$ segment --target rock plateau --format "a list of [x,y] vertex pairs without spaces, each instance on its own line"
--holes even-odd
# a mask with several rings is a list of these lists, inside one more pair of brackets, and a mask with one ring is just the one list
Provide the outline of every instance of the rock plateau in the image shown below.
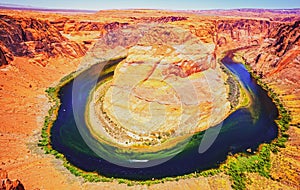
[[[288,131],[289,137],[285,148],[281,148],[278,153],[271,155],[271,161],[270,178],[265,178],[255,174],[246,174],[253,183],[247,185],[247,189],[299,189],[300,157],[300,94],[299,19],[299,10],[284,11],[276,10],[272,11],[264,10],[242,10],[175,12],[156,10],[109,10],[91,14],[52,13],[29,11],[20,11],[0,9],[0,106],[0,159],[1,167],[9,171],[14,176],[22,181],[27,189],[75,189],[80,186],[84,189],[133,189],[137,187],[128,187],[124,184],[113,183],[82,184],[51,157],[39,154],[32,144],[36,144],[43,121],[49,107],[47,100],[44,95],[44,90],[61,79],[65,75],[77,69],[82,58],[91,47],[91,56],[101,58],[104,54],[110,57],[116,52],[93,52],[93,48],[98,49],[104,44],[98,42],[105,39],[112,31],[141,24],[167,24],[189,32],[196,36],[198,40],[212,48],[210,52],[214,61],[219,61],[228,50],[234,50],[235,58],[248,64],[255,73],[277,93],[292,117],[291,126]],[[119,35],[115,35],[116,42],[110,44],[119,48],[120,55],[128,55],[117,69],[116,76],[124,74],[134,74],[132,68],[138,68],[138,76],[152,69],[160,59],[160,63],[153,73],[160,77],[158,82],[149,84],[146,80],[133,88],[135,96],[130,97],[135,104],[130,108],[134,116],[139,118],[141,113],[147,118],[146,112],[140,112],[143,108],[147,109],[147,101],[158,101],[156,94],[151,89],[160,87],[172,77],[178,79],[178,83],[188,77],[198,76],[198,70],[208,74],[216,65],[198,63],[195,59],[180,57],[174,45],[166,44],[162,46],[156,46],[149,43],[136,44],[135,39],[126,40]],[[140,188],[153,189],[179,189],[183,187],[190,189],[200,188],[205,189],[231,189],[229,177],[224,173],[214,176],[180,180],[176,182],[168,182]],[[159,100],[162,104],[173,103],[173,108],[177,110],[178,106],[173,90],[169,88],[164,91],[157,91],[165,96]],[[144,67],[138,64],[141,57],[148,62]],[[120,86],[116,85],[111,87],[111,91],[120,90]],[[111,106],[107,103],[105,109],[113,116],[113,112],[109,110]],[[148,93],[139,92],[140,87],[146,88]],[[169,65],[163,65],[163,59],[168,59]],[[146,50],[151,56],[143,55]],[[7,179],[5,184],[12,184]],[[122,93],[129,94],[125,89]],[[195,70],[189,68],[195,65]],[[112,84],[118,79],[114,78]]]

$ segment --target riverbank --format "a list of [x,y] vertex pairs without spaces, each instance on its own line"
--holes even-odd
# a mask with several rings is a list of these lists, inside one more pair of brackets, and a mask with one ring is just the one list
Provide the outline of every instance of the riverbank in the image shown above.
[[[240,10],[212,11],[210,15],[221,15],[219,16],[201,16],[188,13],[158,11],[154,10],[110,10],[88,15],[37,12],[33,11],[17,11],[9,10],[1,10],[2,15],[9,15],[22,22],[25,17],[41,20],[46,20],[59,30],[63,36],[75,41],[79,44],[91,44],[99,38],[99,33],[103,33],[102,28],[93,32],[95,24],[99,26],[107,25],[111,29],[125,23],[167,21],[169,19],[177,19],[180,15],[188,20],[172,22],[172,24],[180,26],[190,30],[202,40],[208,42],[213,42],[224,50],[251,44],[260,44],[256,48],[243,55],[251,66],[252,71],[260,75],[272,72],[273,76],[268,76],[262,80],[277,93],[284,106],[292,116],[291,126],[286,132],[289,136],[284,144],[286,148],[278,148],[279,152],[271,154],[270,178],[263,177],[256,173],[241,172],[247,176],[246,184],[248,189],[262,189],[266,190],[283,189],[291,189],[295,190],[299,188],[300,138],[300,115],[299,66],[299,51],[294,51],[294,56],[291,56],[292,50],[299,47],[296,40],[299,28],[293,23],[299,16],[276,11],[274,15],[272,10],[260,10],[261,14]],[[149,186],[145,185],[128,186],[121,181],[117,182],[95,183],[83,182],[82,177],[76,177],[65,168],[60,160],[51,155],[44,154],[37,146],[41,128],[50,106],[44,92],[46,88],[58,83],[64,75],[77,69],[78,59],[66,59],[66,57],[56,57],[50,60],[40,56],[39,52],[36,59],[15,56],[7,58],[15,58],[7,65],[1,66],[0,71],[1,83],[0,87],[1,105],[0,115],[1,119],[0,136],[0,160],[1,168],[7,169],[10,177],[20,179],[26,189],[108,189],[112,190],[127,189],[135,190],[140,189],[158,190],[179,189],[231,189],[231,181],[228,175],[221,173],[213,176],[192,178],[183,180],[171,181]],[[18,52],[25,50],[28,44],[30,50],[34,48],[35,41],[24,42],[18,41],[15,45],[22,47],[14,50]],[[28,25],[30,31],[37,31],[34,25]],[[45,32],[37,33],[36,37],[40,36]],[[15,36],[11,35],[11,39],[16,40]],[[133,14],[135,18],[128,18]],[[60,43],[54,45],[60,47]]]
[[[85,172],[84,172],[80,170],[76,170],[76,167],[73,166],[68,163],[66,164],[70,165],[66,167],[70,169],[70,171],[76,175],[83,176],[89,181],[110,181],[112,180],[108,178],[96,177],[95,174],[92,174],[90,175]],[[193,173],[189,175],[181,176],[173,178],[172,179],[176,181],[176,180],[184,178],[195,177],[203,175],[206,175],[207,172],[210,173],[209,175],[218,173],[223,172],[224,172],[228,169],[220,170],[212,170],[202,173],[204,172],[197,173]],[[143,184],[146,182],[142,182],[127,180],[123,180],[121,181],[125,181],[129,184]],[[149,182],[145,181],[148,183],[154,184],[155,183],[159,183],[165,180],[164,178],[161,180],[155,180],[155,182]],[[50,151],[50,153],[54,154],[58,157],[62,156],[61,155],[57,155],[57,152],[53,151],[54,152]],[[168,180],[172,180],[170,179],[168,178]],[[92,178],[91,175],[93,176]],[[153,181],[152,179],[151,181]]]
[[[152,189],[158,189],[177,186],[182,188],[182,184],[190,184],[190,187],[198,187],[200,186],[204,188],[213,186],[221,188],[230,189],[230,183],[228,180],[228,176],[223,174],[222,172],[211,177],[202,177],[192,178],[198,176],[198,175],[191,174],[191,179],[180,180],[181,178],[171,180],[170,182],[166,179],[164,183],[153,185],[147,188],[147,185],[130,187],[125,183],[134,184],[130,181],[126,182],[128,180],[120,180],[115,180],[111,183],[82,183],[81,178],[75,177],[62,167],[62,163],[53,157],[45,155],[41,152],[37,154],[32,148],[28,149],[26,146],[22,152],[30,151],[29,156],[22,161],[22,157],[16,162],[4,167],[10,171],[9,174],[19,179],[26,184],[27,188],[45,187],[47,189],[60,188],[79,187],[91,189],[95,188],[110,189],[118,188],[129,189],[143,188]],[[43,124],[43,115],[47,115],[49,108],[46,97],[41,99],[41,102],[32,107],[31,106],[33,113],[40,113],[40,126]],[[267,184],[272,183],[272,187],[281,187],[287,189],[289,188],[268,178],[259,179],[261,178],[257,175],[251,174],[250,179],[257,179],[262,180]],[[70,66],[66,64],[66,71],[58,73],[57,82],[50,82],[51,83],[58,84],[59,78],[62,78],[64,74],[72,71]],[[51,183],[47,184],[45,180],[35,181],[33,184],[32,177],[45,179],[50,176],[56,176],[56,178],[51,180]],[[290,143],[296,140],[295,136],[290,136],[288,142],[289,146],[296,146]],[[6,151],[2,151],[5,157],[14,153],[7,149],[1,149]],[[35,125],[35,117],[29,116],[27,118],[33,118],[32,123],[33,128]],[[32,144],[38,143],[30,137],[29,143]],[[211,176],[211,172],[207,171],[202,175],[206,176]],[[272,161],[273,161],[274,156],[281,158],[283,157],[277,154],[277,156],[271,153]],[[37,72],[41,72],[33,66],[35,68],[27,68],[30,70],[34,70]],[[19,152],[21,142],[15,140],[15,144],[19,144]],[[26,170],[26,176],[21,174],[23,170]],[[45,108],[43,113],[38,110],[41,108]],[[33,137],[38,137],[40,133],[36,133]],[[29,129],[28,136],[31,136],[31,129]],[[42,90],[36,94],[44,94]],[[15,122],[22,123],[17,120],[12,118]],[[151,181],[145,183],[150,183],[148,184],[156,183]],[[13,154],[18,156],[18,151]],[[14,129],[12,126],[6,129]],[[49,82],[48,83],[44,86],[49,86]],[[271,171],[273,176],[275,172]],[[56,60],[55,64],[59,64]],[[22,65],[22,69],[26,65]],[[13,106],[11,103],[7,105]],[[23,137],[19,139],[27,139]],[[14,159],[12,155],[10,159]],[[39,167],[39,170],[34,170]],[[5,100],[9,102],[9,99]],[[4,137],[8,137],[6,134]],[[34,145],[30,145],[31,148]],[[15,106],[20,108],[19,106]]]
[[[75,178],[71,175],[66,178],[69,173],[61,164],[59,160],[56,160],[53,156],[45,155],[43,151],[37,146],[41,133],[41,127],[50,107],[49,101],[44,91],[46,87],[57,84],[60,79],[67,73],[71,72],[77,68],[77,65],[80,60],[71,60],[66,58],[58,57],[54,59],[49,59],[49,65],[44,67],[34,64],[29,64],[30,59],[26,58],[15,58],[13,64],[0,69],[0,77],[2,82],[0,91],[1,101],[1,111],[0,145],[1,149],[0,154],[0,167],[8,171],[9,176],[19,179],[23,183],[26,189],[34,189],[38,188],[53,189],[67,189],[69,185],[64,182],[67,181],[76,186],[80,186],[81,181],[76,182]],[[56,176],[51,180],[46,180],[50,176]]]
[[[125,142],[123,139],[127,134],[128,139],[129,137],[126,132],[119,131],[119,127],[115,124],[108,118],[107,113],[103,110],[103,106],[101,102],[107,90],[110,86],[110,82],[106,82],[102,84],[102,83],[92,90],[90,97],[87,104],[88,106],[85,115],[88,127],[92,131],[92,135],[97,139],[105,142],[113,146],[120,146],[120,148],[129,149],[136,151],[141,151],[152,152],[157,151],[168,148],[175,145],[184,139],[189,137],[195,133],[188,134],[178,139],[175,137],[167,137],[172,135],[172,133],[167,133],[170,135],[156,134],[158,135],[153,134],[151,138],[147,136],[143,137],[136,135],[140,139],[149,140],[146,142],[141,144],[134,139]],[[226,94],[229,94],[228,100],[231,101],[231,110],[227,113],[222,118],[218,118],[218,123],[222,121],[226,118],[232,113],[239,108],[249,106],[250,102],[249,94],[247,94],[245,89],[231,73],[223,67],[222,70],[223,72],[222,77],[226,79],[227,77],[226,88]],[[153,138],[159,140],[159,146],[152,145]],[[212,125],[206,126],[195,132],[204,131]],[[92,126],[100,126],[104,126],[103,129],[97,128]],[[121,139],[113,138],[113,136],[119,136],[123,138]],[[106,125],[112,125],[115,127],[109,127]],[[213,125],[217,124],[215,121]],[[219,62],[219,63],[220,65],[223,63]]]

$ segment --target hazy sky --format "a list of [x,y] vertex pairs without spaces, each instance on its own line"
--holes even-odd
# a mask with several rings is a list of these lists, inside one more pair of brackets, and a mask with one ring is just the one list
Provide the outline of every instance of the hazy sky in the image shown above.
[[279,9],[290,8],[300,8],[300,0],[104,0],[106,1],[98,0],[0,0],[0,3],[13,4],[30,6],[42,8],[52,8],[75,9],[97,10],[106,9],[125,9],[132,8],[165,9],[185,10],[188,9],[196,10],[207,9],[221,9],[244,8],[275,8]]

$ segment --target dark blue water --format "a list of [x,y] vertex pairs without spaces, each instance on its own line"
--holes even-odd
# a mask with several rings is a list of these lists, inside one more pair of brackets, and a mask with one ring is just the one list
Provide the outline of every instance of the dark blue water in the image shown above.
[[76,80],[82,83],[82,90],[72,98],[72,92],[73,80],[61,88],[59,92],[59,97],[61,101],[61,106],[58,113],[58,117],[51,129],[51,142],[54,149],[64,154],[69,162],[78,167],[86,171],[95,171],[102,175],[110,177],[116,177],[141,180],[148,179],[182,175],[215,167],[225,160],[227,155],[230,153],[242,152],[249,148],[256,150],[260,143],[268,142],[277,137],[277,126],[274,121],[278,117],[278,112],[272,100],[267,96],[267,92],[257,85],[256,81],[252,78],[242,64],[233,63],[228,57],[223,60],[225,66],[239,78],[252,97],[252,103],[250,107],[237,110],[224,120],[220,133],[208,150],[200,154],[198,150],[199,145],[205,133],[214,136],[215,130],[211,128],[203,132],[194,135],[188,145],[184,150],[168,161],[156,166],[145,168],[131,168],[123,167],[110,163],[96,155],[86,144],[78,130],[74,118],[72,102],[78,102],[84,111],[86,101],[90,91],[94,86],[93,82],[88,82],[88,77],[95,74],[96,66],[82,73]]

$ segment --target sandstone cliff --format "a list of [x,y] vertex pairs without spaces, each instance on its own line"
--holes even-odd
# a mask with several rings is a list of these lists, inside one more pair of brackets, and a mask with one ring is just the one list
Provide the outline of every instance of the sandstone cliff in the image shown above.
[[[257,39],[258,43],[253,42],[253,37],[245,44],[249,46],[246,48],[237,49],[240,57],[253,69],[254,73],[261,77],[266,82],[280,95],[286,106],[292,115],[292,124],[300,126],[300,117],[298,113],[300,112],[300,91],[299,93],[300,85],[299,81],[300,75],[300,29],[299,25],[300,21],[296,21],[294,22],[271,22],[268,24],[262,24],[262,28],[267,25],[265,29],[256,35],[256,36],[261,38]],[[254,33],[250,33],[250,35],[255,37]],[[248,36],[245,34],[244,38]]]
[[236,52],[236,56],[240,58],[239,61],[244,61],[253,69],[254,73],[261,77],[266,82],[279,94],[281,94],[281,98],[292,115],[292,125],[300,125],[300,111],[300,83],[298,82],[300,77],[300,69],[299,65],[300,61],[300,49],[299,44],[300,35],[299,18],[287,17],[292,21],[286,20],[283,23],[284,18],[274,21],[279,19],[263,18],[218,18],[220,17],[205,19],[199,17],[197,21],[187,27],[183,25],[182,26],[189,29],[203,41],[216,44],[215,53],[217,59],[222,58],[228,50],[232,50]]
[[5,65],[9,64],[7,63],[9,62],[5,59],[7,59],[5,55],[5,54],[1,48],[0,49],[0,66]]
[[[244,56],[247,60],[262,77],[270,77],[284,69],[287,69],[288,64],[292,64],[294,62],[299,62],[299,56],[300,48],[299,50],[300,40],[300,29],[299,25],[300,21],[297,21],[293,23],[284,23],[273,24],[272,28],[269,33],[270,33],[264,40],[260,45],[258,49],[256,49],[256,56],[252,55]],[[249,51],[247,55],[251,52]]]
[[0,48],[2,49],[0,55],[2,64],[8,64],[13,58],[13,56],[35,58],[36,62],[42,65],[47,65],[47,58],[54,57],[59,55],[61,56],[72,57],[76,58],[84,55],[85,49],[81,46],[76,43],[69,40],[61,35],[59,31],[48,22],[35,19],[36,18],[25,18],[15,17],[0,15]]
[[[79,15],[68,15],[26,12],[14,12],[11,10],[0,13],[11,16],[0,16],[0,65],[19,62],[19,52],[24,56],[30,56],[37,60],[42,65],[46,65],[47,57],[54,58],[51,63],[58,65],[57,70],[66,73],[73,71],[75,67],[71,68],[62,61],[58,62],[55,56],[68,56],[66,49],[81,55],[81,51],[85,51],[82,44],[92,44],[98,40],[101,32],[104,28],[111,29],[117,28],[127,23],[130,25],[135,23],[162,22],[170,19],[171,24],[189,30],[200,38],[202,42],[216,44],[215,53],[217,58],[223,57],[222,52],[233,49],[238,49],[238,55],[246,61],[263,80],[280,94],[285,106],[291,111],[293,125],[300,125],[300,113],[299,59],[299,12],[294,15],[286,15],[281,12],[272,17],[268,13],[262,12],[248,13],[238,10],[204,12],[206,16],[168,12],[149,10],[119,10],[103,11],[97,15],[92,14],[88,16],[77,18]],[[34,129],[40,129],[40,125],[36,125],[36,114],[28,114],[29,110],[40,114],[41,110],[34,107],[25,107],[23,91],[30,85],[24,82],[20,86],[20,78],[33,84],[38,80],[44,81],[43,86],[39,86],[40,91],[36,91],[34,95],[26,95],[26,101],[38,106],[35,102],[36,98],[46,87],[63,76],[56,73],[56,78],[45,76],[45,73],[54,72],[54,69],[44,68],[24,62],[18,65],[19,71],[1,71],[3,84],[0,89],[3,108],[1,114],[3,116],[1,133],[9,136],[13,140],[8,140],[2,137],[4,148],[2,148],[1,160],[10,167],[14,165],[5,158],[13,160],[18,156],[25,160],[15,164],[15,171],[21,178],[28,188],[43,187],[47,189],[54,189],[79,188],[80,183],[70,184],[66,175],[53,168],[53,163],[42,158],[36,158],[30,153],[26,153],[26,149],[22,150],[19,146],[25,146],[25,137],[19,133],[31,136]],[[287,149],[281,149],[279,154],[272,155],[271,179],[255,177],[250,179],[256,183],[250,185],[249,189],[297,189],[299,185],[299,164],[300,130],[296,127],[290,127]],[[181,189],[183,185],[190,189],[194,189],[200,186],[204,189],[230,189],[230,184],[227,174],[217,178],[197,178],[189,180],[181,180],[175,183],[170,182],[151,187],[148,189]],[[130,188],[125,185],[105,183],[85,184],[86,189],[94,189],[89,187],[99,186],[99,189],[111,189]],[[169,15],[180,15],[186,19],[174,19]],[[38,77],[27,77],[33,69]],[[30,33],[34,36],[27,39],[26,33]],[[45,43],[44,48],[34,43],[41,44]],[[29,158],[24,158],[26,154],[30,154]],[[22,117],[29,119],[24,122]],[[229,184],[224,188],[223,183]],[[50,180],[41,180],[41,176],[45,179]],[[38,59],[40,55],[44,59]],[[27,91],[33,91],[32,87]],[[35,98],[27,99],[31,96]]]

